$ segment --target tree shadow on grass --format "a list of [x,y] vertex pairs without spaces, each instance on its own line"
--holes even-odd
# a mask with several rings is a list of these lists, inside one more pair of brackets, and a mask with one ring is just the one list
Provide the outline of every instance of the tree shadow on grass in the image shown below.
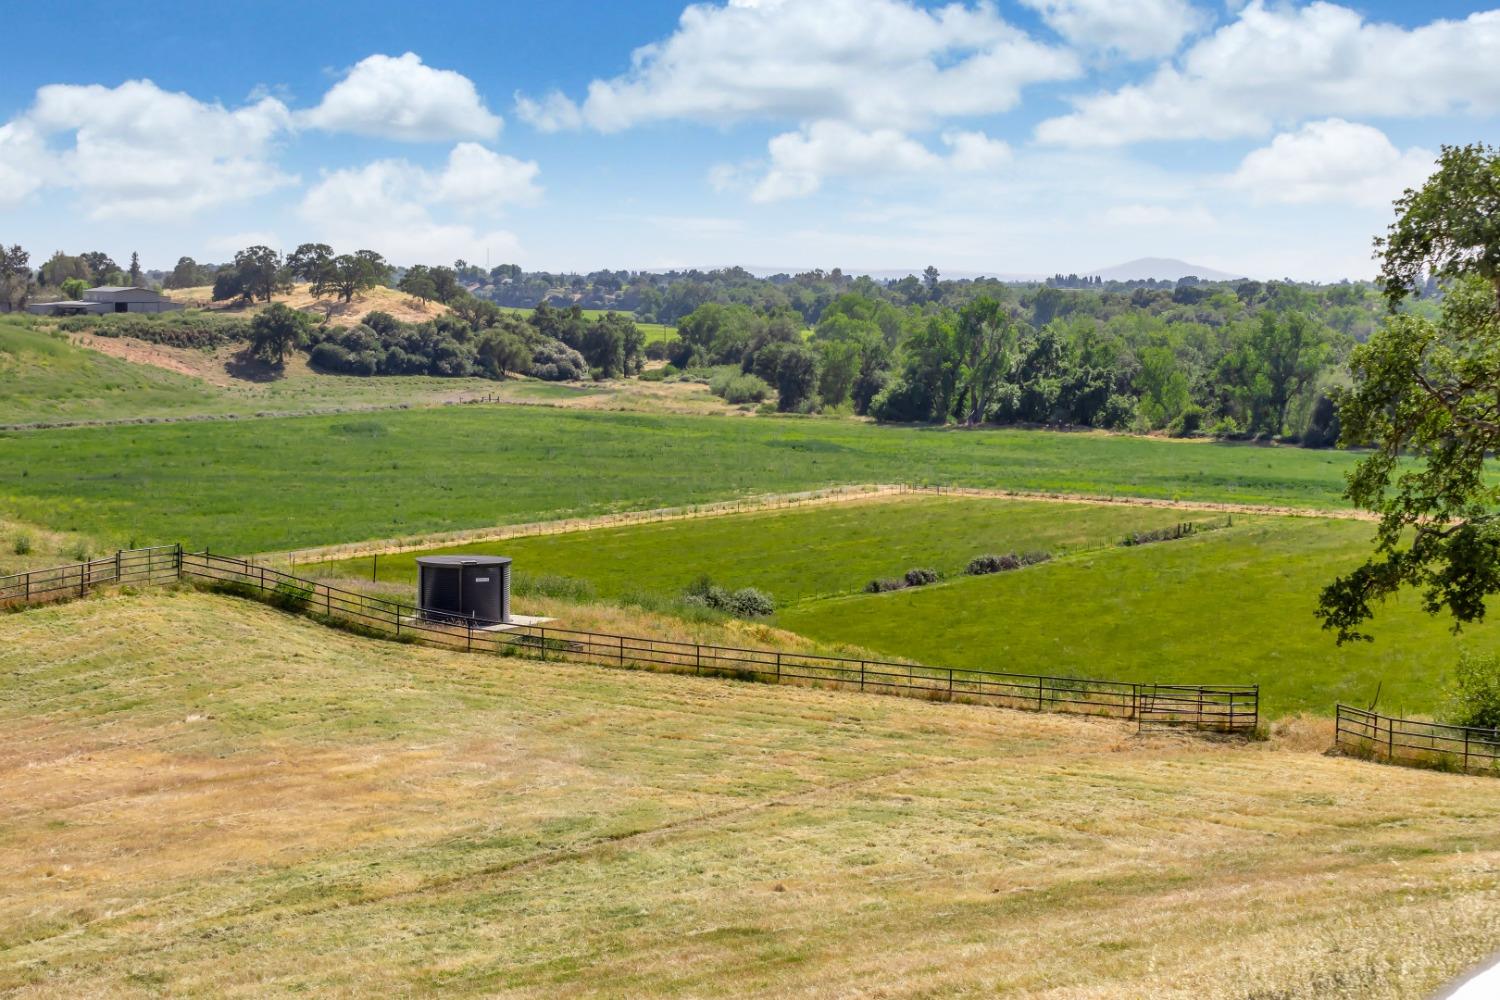
[[260,383],[270,383],[285,378],[285,369],[283,365],[277,365],[255,357],[248,347],[231,356],[225,363],[224,367],[227,374],[238,380]]

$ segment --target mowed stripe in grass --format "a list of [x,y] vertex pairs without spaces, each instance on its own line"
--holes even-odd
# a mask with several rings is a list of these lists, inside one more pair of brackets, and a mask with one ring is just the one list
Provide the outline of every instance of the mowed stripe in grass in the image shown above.
[[1356,567],[1370,548],[1373,524],[1298,518],[1264,518],[1226,530],[1175,541],[1099,552],[1008,573],[958,580],[921,589],[805,603],[779,616],[779,625],[823,642],[856,642],[869,648],[930,663],[1156,682],[1260,683],[1263,710],[1270,718],[1302,710],[1330,714],[1337,700],[1367,706],[1379,691],[1379,706],[1394,714],[1435,712],[1441,706],[1443,685],[1462,648],[1500,651],[1500,633],[1494,625],[1471,626],[1455,638],[1446,619],[1425,615],[1414,593],[1377,607],[1373,642],[1338,647],[1314,616],[1319,592],[1337,574]]
[[514,557],[518,583],[549,574],[587,581],[601,597],[619,598],[641,593],[675,596],[702,575],[731,588],[751,586],[770,592],[781,607],[812,597],[860,591],[874,577],[899,577],[913,567],[930,567],[945,575],[959,575],[973,556],[1033,550],[1055,553],[1117,544],[1127,532],[1166,527],[1187,521],[1223,525],[1225,516],[1152,508],[923,495],[785,510],[648,524],[439,548],[427,551],[351,559],[319,566],[320,571],[368,579],[374,570],[382,580],[415,581],[417,557],[432,554],[500,553]]
[[0,891],[0,993],[72,996],[203,995],[846,996],[1336,997],[1381,1000],[1424,995],[1493,948],[1500,886],[1500,783],[1235,743],[1135,735],[1126,723],[477,656],[364,640],[242,600],[180,593],[109,597],[0,618]]
[[0,508],[16,519],[116,540],[173,541],[243,553],[670,505],[849,483],[911,481],[1022,489],[1327,507],[1339,504],[1344,474],[1355,460],[1348,453],[1172,442],[1119,436],[1002,430],[980,432],[880,426],[841,420],[745,419],[572,411],[530,407],[452,408],[360,416],[322,416],[221,423],[92,428],[0,434]]

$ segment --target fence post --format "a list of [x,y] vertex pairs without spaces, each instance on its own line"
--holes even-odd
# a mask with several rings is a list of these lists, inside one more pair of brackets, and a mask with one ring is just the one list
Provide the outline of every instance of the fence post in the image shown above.
[[782,668],[782,655],[780,651],[776,651],[776,676],[778,684],[781,682]]
[[1470,740],[1470,732],[1468,728],[1464,728],[1464,753],[1463,768],[1466,773],[1469,768],[1469,762],[1470,750],[1469,746]]
[[118,584],[122,582],[122,562],[123,550],[117,549],[115,557],[115,582]]
[[1394,731],[1395,719],[1387,716],[1388,742],[1388,759],[1394,761]]
[[547,649],[546,645],[545,626],[539,627],[540,639],[541,659],[545,662]]
[[179,542],[175,543],[174,554],[174,559],[176,575],[180,580],[183,570],[183,545]]
[[620,666],[623,666],[624,658],[624,636],[618,637],[619,645],[618,661]]
[[700,643],[695,643],[695,675],[701,675],[701,665],[702,647]]
[[1043,710],[1043,687],[1044,679],[1040,676],[1037,677],[1037,711],[1039,712]]
[[860,690],[862,693],[865,689],[866,662],[862,659],[860,662]]
[[466,652],[472,652],[472,642],[473,624],[472,619],[465,618],[466,630]]
[[87,582],[88,564],[86,561],[79,566],[80,572],[79,595],[80,599],[85,596]]
[[948,670],[948,697],[950,701],[952,700],[954,687],[954,670],[950,667]]

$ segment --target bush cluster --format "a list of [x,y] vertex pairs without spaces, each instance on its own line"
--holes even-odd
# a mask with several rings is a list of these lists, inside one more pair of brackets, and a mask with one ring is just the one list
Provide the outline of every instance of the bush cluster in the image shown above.
[[534,377],[549,381],[568,381],[585,379],[590,376],[589,368],[581,353],[556,340],[546,340],[534,346],[530,373]]
[[1192,535],[1199,530],[1199,526],[1192,522],[1183,522],[1170,527],[1129,533],[1125,535],[1120,544],[1124,546],[1135,546],[1179,539]]
[[769,617],[775,610],[774,600],[770,594],[753,587],[730,591],[713,583],[706,575],[690,586],[684,598],[684,603],[691,607],[704,607],[741,618]]
[[753,374],[743,373],[731,367],[726,366],[715,370],[709,381],[709,388],[713,394],[722,398],[728,403],[735,405],[764,402],[772,395],[774,390],[765,380]]
[[229,343],[249,340],[249,322],[241,317],[227,317],[194,311],[179,311],[159,314],[132,313],[69,317],[59,321],[59,328],[68,332],[86,332],[106,338],[126,337],[173,347],[211,349]]
[[942,576],[934,569],[919,567],[908,570],[901,578],[878,578],[870,581],[863,590],[867,593],[883,593],[907,588],[924,586],[938,581]]
[[1013,552],[1002,555],[987,554],[976,557],[969,562],[965,569],[965,575],[985,575],[999,572],[1010,571],[1048,561],[1053,557],[1050,552],[1035,550],[1018,553]]

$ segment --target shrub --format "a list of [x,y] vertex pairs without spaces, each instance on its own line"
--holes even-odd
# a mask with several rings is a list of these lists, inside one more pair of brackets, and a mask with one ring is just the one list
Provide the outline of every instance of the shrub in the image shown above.
[[1029,566],[1039,564],[1051,560],[1052,556],[1050,552],[1039,550],[1030,550],[1020,554],[1018,558],[1022,566]]
[[928,568],[914,568],[907,571],[904,576],[904,580],[907,586],[914,587],[927,585],[935,582],[939,579],[939,575],[935,570]]
[[710,383],[710,390],[730,404],[737,405],[764,402],[772,393],[772,388],[762,379],[752,374],[734,373],[722,380],[716,375]]
[[1168,435],[1174,437],[1188,437],[1201,431],[1207,412],[1200,406],[1196,404],[1189,404],[1168,424]]
[[1445,716],[1452,724],[1493,729],[1500,729],[1500,656],[1475,654],[1466,651],[1461,656],[1447,690],[1447,704]]
[[766,617],[774,614],[775,608],[774,601],[770,594],[753,587],[746,587],[729,594],[727,606],[723,609],[737,617],[746,618]]
[[266,600],[273,605],[290,611],[302,611],[307,607],[313,596],[313,589],[288,581],[280,581]]
[[531,375],[542,380],[553,381],[581,380],[589,375],[588,366],[579,352],[556,340],[547,340],[533,349]]
[[889,578],[878,578],[869,582],[863,590],[867,593],[878,593],[889,592],[903,589],[907,586],[904,580]]
[[764,617],[774,613],[774,602],[771,595],[756,588],[750,587],[731,592],[713,583],[707,575],[702,575],[687,588],[682,604],[690,608],[705,608],[743,618]]
[[15,535],[12,545],[12,550],[15,555],[22,556],[31,553],[33,546],[33,541],[29,535],[23,533]]
[[646,344],[644,350],[645,357],[649,360],[665,360],[668,356],[667,340],[657,340]]
[[87,562],[93,557],[90,549],[86,542],[80,542],[74,544],[69,552],[70,557],[77,562]]
[[190,348],[215,348],[229,342],[249,340],[250,322],[242,317],[225,317],[191,310],[156,314],[134,313],[71,317],[59,321],[59,328],[68,332],[90,332],[97,336],[109,338],[127,337],[168,346]]
[[515,573],[512,584],[512,593],[517,594],[557,598],[578,601],[589,601],[595,599],[597,593],[592,583],[586,580],[561,575],[547,574],[532,575],[521,573]]

